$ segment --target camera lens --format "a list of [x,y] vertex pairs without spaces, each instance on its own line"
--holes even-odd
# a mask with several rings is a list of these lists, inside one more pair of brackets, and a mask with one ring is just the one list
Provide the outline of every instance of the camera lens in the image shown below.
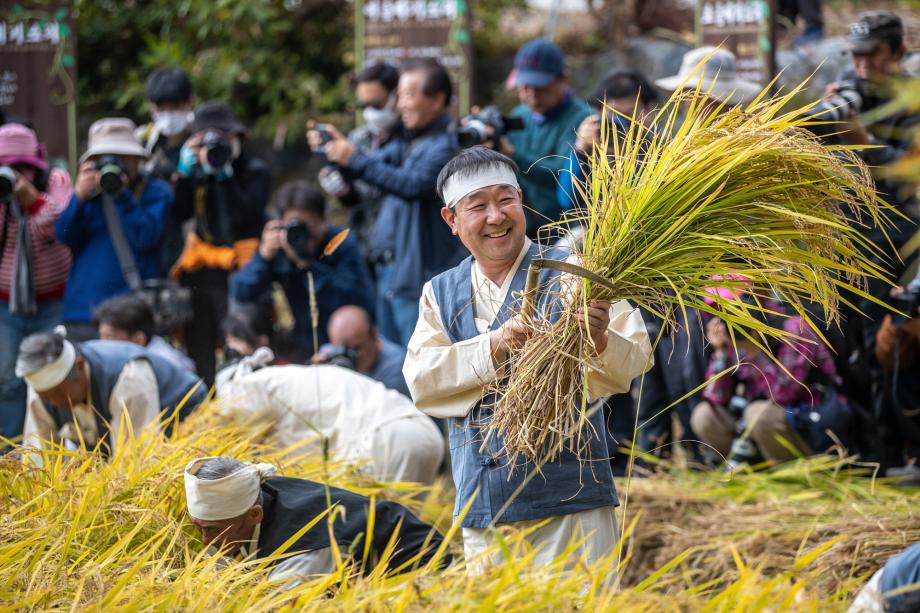
[[16,181],[16,177],[14,172],[9,166],[0,166],[0,202],[5,202],[11,199]]
[[100,184],[103,191],[110,196],[114,196],[121,192],[124,185],[122,177],[125,172],[125,170],[118,157],[107,155],[101,157],[96,163],[96,167],[100,172]]
[[208,164],[214,168],[222,168],[229,162],[232,156],[232,150],[229,144],[222,134],[213,131],[205,133],[200,144],[206,150],[206,157]]
[[310,237],[308,227],[302,222],[298,220],[290,221],[286,226],[286,239],[289,246],[299,255],[306,256],[310,255]]

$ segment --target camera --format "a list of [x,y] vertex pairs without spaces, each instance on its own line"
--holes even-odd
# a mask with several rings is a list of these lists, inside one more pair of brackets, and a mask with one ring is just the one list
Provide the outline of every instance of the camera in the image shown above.
[[119,194],[124,187],[123,177],[126,173],[126,169],[122,161],[118,156],[110,155],[102,155],[95,163],[95,167],[100,173],[100,185],[104,193],[113,197]]
[[891,313],[892,323],[896,326],[900,326],[917,316],[917,310],[920,305],[920,291],[908,289],[892,299],[892,306],[905,315],[898,313]]
[[14,171],[8,166],[0,166],[0,202],[6,202],[11,199],[16,183],[16,176]]
[[288,244],[295,252],[300,257],[308,261],[312,259],[314,247],[309,227],[302,221],[298,219],[292,219],[285,224],[286,240]]
[[[457,140],[461,148],[467,148],[482,144],[487,141],[497,142],[503,135],[510,131],[523,130],[525,126],[522,118],[504,116],[496,106],[487,106],[477,113],[468,115],[465,119],[465,124],[456,129]],[[491,136],[488,132],[491,127]]]
[[837,92],[809,110],[807,114],[810,118],[825,122],[830,122],[830,125],[817,125],[807,126],[817,137],[830,137],[840,131],[840,127],[834,124],[846,121],[858,115],[861,111],[866,94],[865,89],[857,79],[845,79],[838,83],[839,88]]
[[354,349],[341,345],[331,345],[322,353],[326,360],[322,363],[347,368],[351,370],[356,370],[357,358],[357,353]]
[[232,156],[232,148],[229,142],[220,132],[212,131],[207,131],[203,136],[200,145],[206,152],[206,160],[210,166],[217,169],[222,168],[229,162]]

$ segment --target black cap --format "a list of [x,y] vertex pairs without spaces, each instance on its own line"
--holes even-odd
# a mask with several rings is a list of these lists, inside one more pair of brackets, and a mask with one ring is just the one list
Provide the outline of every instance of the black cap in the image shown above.
[[192,85],[186,72],[179,68],[173,67],[166,67],[155,70],[146,80],[146,99],[155,104],[160,104],[166,102],[172,102],[177,103],[191,100],[192,94]]
[[854,54],[863,55],[874,53],[878,49],[879,43],[886,42],[891,46],[893,51],[900,47],[903,41],[904,31],[903,24],[899,16],[889,11],[868,11],[860,14],[858,20],[849,26],[848,41]]
[[225,102],[213,101],[202,104],[195,110],[191,130],[194,134],[209,129],[216,129],[225,132],[242,134],[246,132],[245,128],[235,117],[232,110]]

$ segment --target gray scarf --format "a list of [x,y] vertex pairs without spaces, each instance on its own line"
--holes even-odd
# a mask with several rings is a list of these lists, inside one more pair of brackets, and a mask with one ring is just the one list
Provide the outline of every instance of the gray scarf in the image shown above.
[[15,251],[15,259],[10,289],[9,312],[14,315],[29,316],[35,315],[38,311],[34,279],[32,271],[32,248],[28,217],[14,197],[8,202],[8,211],[12,212],[17,222],[17,229]]

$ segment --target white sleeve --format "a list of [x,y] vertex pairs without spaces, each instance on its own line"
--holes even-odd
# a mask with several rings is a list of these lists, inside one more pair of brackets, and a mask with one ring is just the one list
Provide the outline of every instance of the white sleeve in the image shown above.
[[283,560],[274,566],[269,575],[269,581],[284,582],[283,589],[293,589],[304,581],[332,573],[336,569],[331,553],[331,549],[327,547],[293,556]]
[[403,372],[412,397],[418,409],[431,416],[441,418],[465,416],[482,397],[485,389],[495,378],[496,374],[490,351],[489,332],[453,344],[443,325],[439,308],[430,282],[425,285],[420,302],[418,322],[408,345]]
[[885,609],[885,602],[880,591],[880,582],[882,575],[883,569],[879,569],[859,592],[848,610],[848,613],[884,613]]
[[[29,385],[27,393],[27,406],[22,443],[24,447],[39,449],[43,448],[43,441],[55,440],[57,432],[56,424],[51,416],[47,411],[37,393]],[[41,466],[41,456],[36,454],[28,454],[27,460]]]
[[589,401],[618,393],[628,392],[633,379],[645,372],[653,365],[652,350],[648,334],[639,309],[633,307],[626,301],[620,301],[611,305],[609,314],[610,318],[607,331],[608,341],[605,351],[599,356],[590,362],[587,378]]
[[152,423],[158,423],[161,409],[157,381],[152,368],[146,359],[131,360],[126,364],[113,387],[109,401],[109,409],[111,416],[110,426],[111,432],[110,444],[113,454],[124,436],[129,436],[128,431],[121,431],[125,418],[129,421],[132,434],[136,437],[143,428]]

